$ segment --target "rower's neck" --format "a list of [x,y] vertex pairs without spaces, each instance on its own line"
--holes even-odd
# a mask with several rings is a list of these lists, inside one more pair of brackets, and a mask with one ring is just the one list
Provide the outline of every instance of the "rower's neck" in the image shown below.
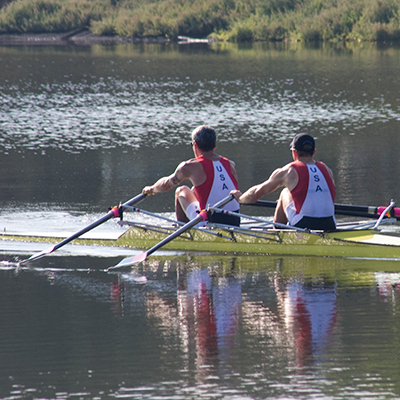
[[311,157],[306,156],[304,157],[298,157],[296,161],[299,161],[305,164],[315,164],[315,160]]
[[198,157],[202,156],[207,159],[214,161],[218,161],[220,158],[220,156],[212,151],[208,151],[204,152],[200,151]]

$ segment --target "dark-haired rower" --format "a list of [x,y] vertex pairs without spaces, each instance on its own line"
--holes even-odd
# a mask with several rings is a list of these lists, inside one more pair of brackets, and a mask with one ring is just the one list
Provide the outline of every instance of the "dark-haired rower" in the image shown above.
[[[185,180],[189,180],[193,186],[192,188],[183,185],[177,188],[175,194],[175,206],[177,221],[186,222],[195,218],[201,210],[206,209],[208,205],[213,205],[228,196],[232,190],[238,190],[237,175],[234,162],[215,153],[216,143],[216,134],[213,128],[203,125],[196,128],[192,133],[192,145],[195,157],[179,164],[174,173],[168,176],[161,178],[151,186],[147,186],[143,189],[143,193],[152,194],[166,192],[175,187]],[[239,218],[215,213],[212,217],[211,221],[235,225],[239,225]],[[236,200],[232,200],[222,209],[230,211],[239,211],[239,205]]]
[[239,191],[232,192],[241,204],[253,203],[280,187],[284,187],[280,195],[275,212],[274,218],[275,222],[303,228],[328,231],[336,229],[336,222],[334,216],[334,200],[336,192],[332,171],[322,162],[313,160],[316,152],[314,138],[307,134],[299,134],[293,140],[290,147],[294,161],[274,171],[266,181],[249,189],[243,194]]

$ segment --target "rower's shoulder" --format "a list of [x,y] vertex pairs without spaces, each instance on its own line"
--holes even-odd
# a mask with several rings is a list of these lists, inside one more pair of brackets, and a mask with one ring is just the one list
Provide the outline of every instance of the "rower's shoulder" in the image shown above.
[[315,161],[315,163],[317,166],[321,166],[321,165],[327,169],[329,171],[331,171],[331,169],[325,162],[318,160],[320,161]]
[[329,175],[332,179],[333,181],[334,179],[334,175],[332,169],[327,165],[323,162],[321,161],[319,161],[320,166],[322,164],[326,169]]
[[331,169],[326,163],[322,161],[318,161],[319,163],[323,165],[328,169],[330,170]]
[[198,159],[194,158],[193,158],[181,162],[178,167],[178,169],[183,170],[193,170],[200,167],[201,165],[200,161]]
[[275,169],[274,173],[277,174],[286,174],[291,172],[292,171],[296,171],[294,165],[293,167],[293,163],[289,163],[285,165],[276,169]]

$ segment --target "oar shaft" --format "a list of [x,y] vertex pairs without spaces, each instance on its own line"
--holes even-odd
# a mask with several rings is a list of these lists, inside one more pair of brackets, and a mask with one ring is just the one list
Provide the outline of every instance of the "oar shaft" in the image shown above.
[[[182,234],[192,228],[199,223],[207,220],[207,210],[202,210],[197,217],[187,223],[160,242],[147,251],[146,254],[149,255],[153,253],[157,250],[162,247],[166,244]],[[233,199],[233,195],[230,195],[214,205],[213,208],[221,208]]]
[[[119,216],[119,207],[114,207],[105,215],[88,226],[79,231],[67,238],[57,244],[53,247],[53,251],[54,251],[68,243],[81,236],[85,233],[89,231],[102,224],[108,220]],[[141,193],[124,203],[120,206],[123,211],[125,206],[129,206],[137,203],[144,199],[148,195]]]
[[[147,256],[151,254],[171,241],[183,233],[194,227],[194,226],[203,221],[207,220],[207,210],[202,210],[198,216],[192,220],[187,223],[176,231],[144,253],[139,254],[133,257],[126,258],[116,265],[108,268],[108,270],[113,270],[119,268],[131,266],[146,261]],[[229,202],[234,199],[234,195],[230,195],[225,198],[219,202],[215,204],[212,208],[221,208]]]
[[148,195],[141,193],[124,203],[119,207],[115,207],[112,209],[105,215],[91,224],[72,235],[58,243],[52,247],[45,250],[39,253],[33,255],[29,258],[20,262],[22,264],[38,259],[46,255],[51,253],[70,242],[79,237],[85,233],[100,225],[110,219],[119,216],[121,207],[123,211],[125,206],[130,206],[139,202],[144,199]]
[[[368,206],[355,205],[337,204],[335,202],[335,210],[337,210],[341,212],[357,212],[362,213],[365,215],[379,216],[383,214],[385,211],[387,207],[379,206],[380,207]],[[400,217],[400,208],[394,207],[393,206],[392,210],[394,214],[394,217]]]
[[79,237],[85,233],[114,217],[114,215],[112,211],[108,213],[100,219],[94,222],[90,225],[77,232],[76,233],[53,246],[53,251],[54,251],[68,243]]
[[[377,218],[385,211],[386,207],[378,207],[355,205],[351,205],[335,203],[335,214],[365,217],[375,217]],[[256,202],[248,205],[255,206],[265,207],[270,208],[275,208],[277,203],[274,201],[260,200]],[[400,220],[400,208],[393,208],[394,216],[396,219]]]
[[203,210],[199,215],[188,223],[183,226],[179,229],[174,232],[166,238],[160,242],[158,243],[146,252],[147,256],[153,253],[160,248],[180,235],[193,227],[199,223],[207,219],[207,213]]

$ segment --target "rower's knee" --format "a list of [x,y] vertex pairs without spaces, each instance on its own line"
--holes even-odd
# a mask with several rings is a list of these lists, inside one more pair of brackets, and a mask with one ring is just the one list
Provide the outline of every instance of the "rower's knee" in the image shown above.
[[176,198],[181,197],[187,197],[189,192],[191,192],[191,190],[186,186],[179,186],[175,191],[175,196]]

